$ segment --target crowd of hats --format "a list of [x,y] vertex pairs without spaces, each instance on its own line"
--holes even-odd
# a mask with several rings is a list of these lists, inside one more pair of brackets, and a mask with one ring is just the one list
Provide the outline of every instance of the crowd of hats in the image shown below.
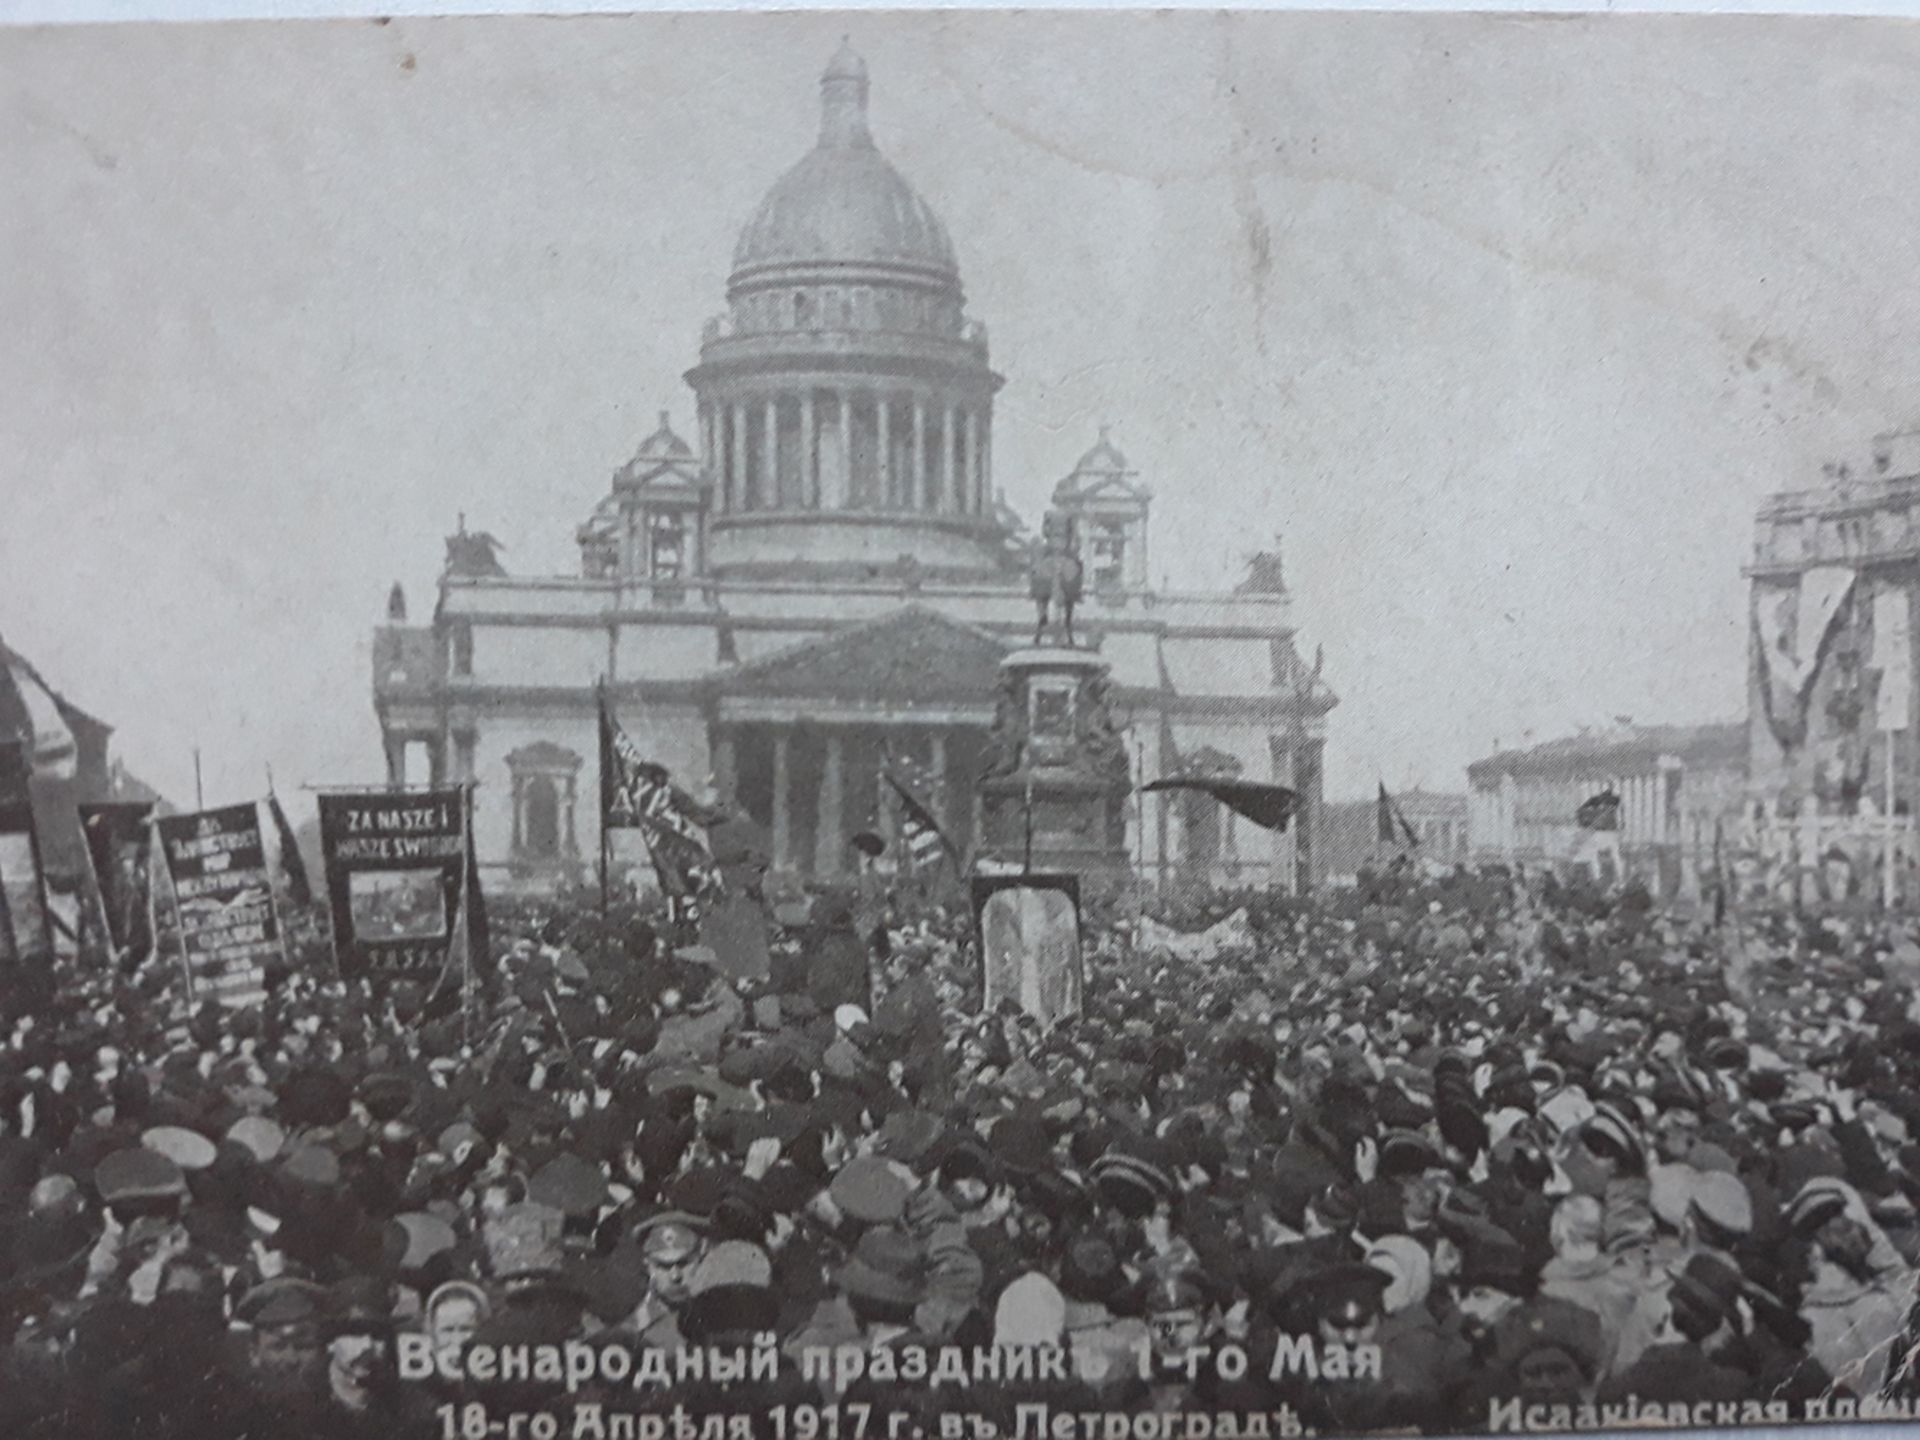
[[1255,945],[1202,962],[1134,946],[1127,917],[1091,917],[1086,1014],[1044,1032],[1010,1007],[983,1015],[964,918],[935,907],[888,911],[870,995],[832,994],[808,978],[826,930],[844,940],[859,907],[840,896],[779,938],[770,980],[732,979],[723,957],[659,944],[637,916],[597,921],[574,902],[498,917],[496,983],[467,1013],[429,1013],[318,975],[281,975],[264,1007],[172,1023],[146,982],[71,966],[0,997],[0,1315],[8,1344],[82,1325],[90,1308],[141,1289],[114,1258],[176,1233],[165,1253],[220,1276],[219,1324],[237,1335],[311,1319],[331,1333],[416,1326],[439,1294],[497,1315],[534,1289],[578,1308],[580,1330],[643,1331],[662,1267],[687,1271],[673,1326],[683,1342],[775,1331],[789,1349],[883,1319],[940,1343],[1079,1344],[1091,1333],[1132,1339],[1191,1320],[1190,1344],[1296,1335],[1384,1348],[1375,1383],[1294,1396],[1333,1428],[1474,1426],[1486,1395],[1557,1384],[1588,1396],[1700,1378],[1740,1394],[1898,1389],[1919,1251],[1920,951],[1897,919],[1772,917],[1730,942],[1705,924],[1486,874],[1313,899],[1216,897],[1182,918],[1193,925],[1244,904]]

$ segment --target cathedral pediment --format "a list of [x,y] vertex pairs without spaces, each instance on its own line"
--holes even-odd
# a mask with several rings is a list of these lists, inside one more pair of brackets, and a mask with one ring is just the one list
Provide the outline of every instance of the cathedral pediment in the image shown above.
[[1009,647],[989,633],[917,605],[879,619],[852,625],[721,675],[712,682],[715,694],[729,696],[831,697],[857,700],[987,699],[995,692],[1001,661]]

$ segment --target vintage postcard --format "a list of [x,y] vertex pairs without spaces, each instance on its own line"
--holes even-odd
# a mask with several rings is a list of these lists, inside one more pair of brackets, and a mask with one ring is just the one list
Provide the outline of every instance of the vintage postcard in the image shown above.
[[15,1440],[1194,1440],[1760,1427],[1911,1418],[1920,1390],[1920,753],[1914,734],[1920,542],[1920,27],[1894,19],[956,11],[351,20],[0,27],[0,1437]]

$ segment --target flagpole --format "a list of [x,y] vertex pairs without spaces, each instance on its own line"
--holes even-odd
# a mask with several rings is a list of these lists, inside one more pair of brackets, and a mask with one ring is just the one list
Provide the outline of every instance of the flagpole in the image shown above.
[[1034,831],[1033,807],[1034,803],[1032,770],[1029,762],[1024,789],[1024,845],[1023,876],[1030,876],[1032,872],[1032,862]]
[[609,742],[608,710],[604,679],[598,679],[595,686],[599,738],[598,753],[599,787],[599,873],[601,912],[603,929],[608,925],[610,912],[610,849],[606,797],[606,776]]
[[1885,840],[1883,859],[1884,869],[1884,905],[1889,911],[1894,908],[1896,879],[1894,853],[1895,828],[1894,823],[1895,744],[1896,732],[1890,727],[1883,732],[1885,737],[1885,804],[1884,808]]
[[201,752],[197,744],[193,749],[196,795],[196,810],[205,810],[203,794]]
[[472,880],[477,865],[473,855],[472,794],[471,785],[463,785],[463,824],[464,852],[462,869],[460,914],[462,966],[461,983],[461,1024],[463,1053],[471,1051],[470,1010],[472,991],[472,966],[473,924],[471,907],[473,903]]

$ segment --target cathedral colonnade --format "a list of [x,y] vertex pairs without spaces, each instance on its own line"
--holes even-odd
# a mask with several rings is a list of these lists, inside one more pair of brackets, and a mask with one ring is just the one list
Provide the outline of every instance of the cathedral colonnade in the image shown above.
[[947,391],[865,382],[853,384],[785,387],[703,398],[699,414],[701,441],[714,475],[716,515],[762,512],[891,510],[960,517],[988,515],[992,505],[991,405],[987,397],[957,398]]
[[852,871],[851,836],[872,829],[887,842],[889,855],[897,855],[898,804],[881,777],[889,755],[901,777],[918,776],[917,792],[929,804],[950,840],[964,853],[977,829],[975,786],[987,725],[950,716],[897,722],[824,719],[721,720],[713,729],[712,750],[716,787],[768,831],[773,868],[827,878]]

